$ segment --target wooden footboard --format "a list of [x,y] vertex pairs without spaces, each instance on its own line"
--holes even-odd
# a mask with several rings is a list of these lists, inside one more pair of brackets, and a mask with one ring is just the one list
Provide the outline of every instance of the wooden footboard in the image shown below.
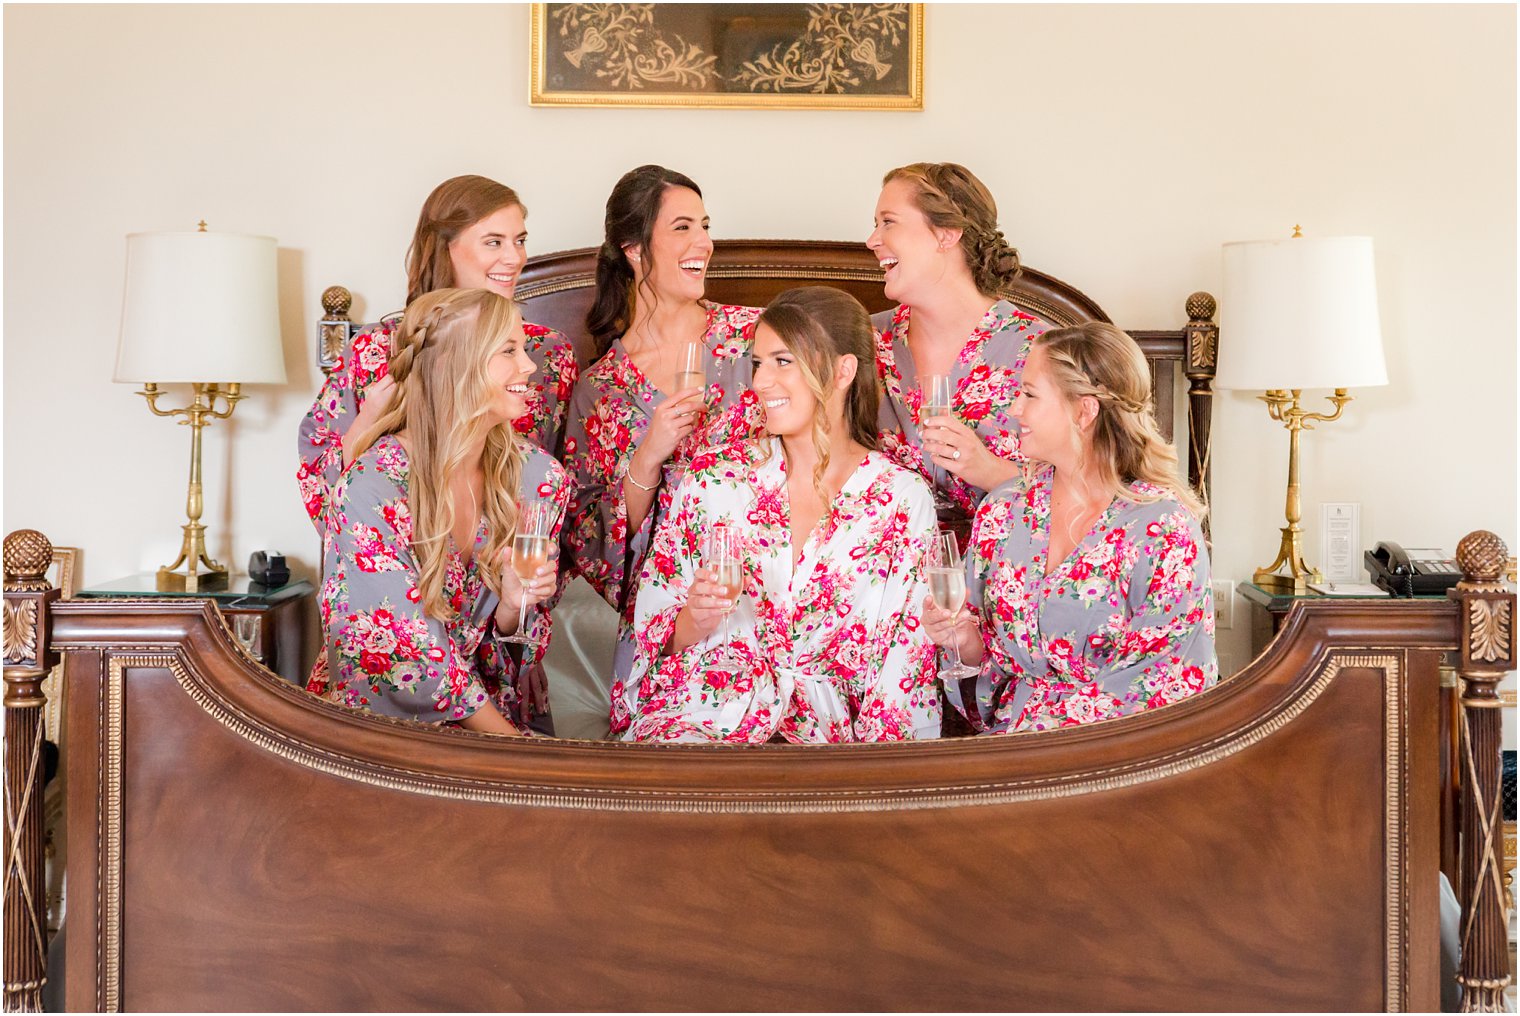
[[[1482,697],[1514,655],[1513,596],[1470,572],[1459,603],[1301,604],[1266,655],[1213,691],[1151,715],[1047,734],[902,745],[709,747],[508,740],[360,716],[312,698],[250,661],[209,602],[49,600],[41,590],[7,590],[7,741],[14,746],[38,709],[18,691],[50,651],[68,654],[68,1007],[81,1010],[542,1009],[1435,1009],[1440,766],[1439,660],[1459,649],[1466,678],[1467,902],[1464,971],[1474,1003],[1501,986],[1503,900],[1488,891],[1498,827],[1483,825],[1499,776],[1486,765],[1498,718]],[[6,1006],[22,1008],[41,967],[12,929],[37,899],[29,845],[41,832],[24,810],[41,797],[7,753]],[[39,605],[31,656],[10,635],[26,603]]]

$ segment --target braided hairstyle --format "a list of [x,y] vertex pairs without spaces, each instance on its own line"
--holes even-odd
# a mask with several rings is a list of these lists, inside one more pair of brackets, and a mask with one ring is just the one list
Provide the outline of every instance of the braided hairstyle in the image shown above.
[[[1180,477],[1177,449],[1161,435],[1154,416],[1149,368],[1141,348],[1130,335],[1108,322],[1088,322],[1078,326],[1045,331],[1034,339],[1034,347],[1044,352],[1052,383],[1069,403],[1089,395],[1097,401],[1098,411],[1092,427],[1091,452],[1104,483],[1103,502],[1117,496],[1136,503],[1152,503],[1157,497],[1136,495],[1127,485],[1137,480],[1159,487],[1202,520],[1205,510],[1200,500]],[[1079,440],[1074,426],[1073,441]]]
[[465,175],[452,178],[438,185],[424,201],[407,255],[408,305],[427,292],[453,286],[456,282],[448,247],[461,232],[502,208],[516,206],[527,212],[514,189],[482,176]]
[[[499,391],[488,370],[492,356],[513,336],[523,341],[521,314],[514,302],[488,290],[441,289],[423,295],[406,307],[388,370],[396,385],[395,397],[381,418],[353,439],[356,459],[381,435],[406,430],[410,465],[407,500],[413,523],[412,549],[419,569],[418,587],[425,613],[440,620],[451,620],[455,613],[443,593],[454,521],[461,506],[455,505],[450,478],[471,466],[468,453],[484,436],[482,511],[488,522],[486,544],[478,552],[483,562],[495,562],[511,544],[518,517],[516,501],[524,455],[512,425],[493,423],[485,419]],[[482,567],[482,578],[491,590],[500,595],[500,574],[496,567]]]
[[968,168],[954,163],[924,163],[920,162],[893,169],[883,178],[883,185],[895,180],[902,180],[912,185],[917,206],[932,226],[939,229],[958,229],[962,233],[959,246],[977,289],[990,298],[1006,292],[1021,270],[1018,250],[1009,244],[997,224],[997,206],[989,190]]
[[701,196],[700,187],[684,174],[651,163],[631,170],[617,181],[606,203],[603,241],[597,253],[594,302],[586,318],[587,330],[593,341],[594,357],[599,357],[632,323],[637,290],[642,288],[626,252],[628,246],[648,250],[665,191],[671,187],[684,187]]

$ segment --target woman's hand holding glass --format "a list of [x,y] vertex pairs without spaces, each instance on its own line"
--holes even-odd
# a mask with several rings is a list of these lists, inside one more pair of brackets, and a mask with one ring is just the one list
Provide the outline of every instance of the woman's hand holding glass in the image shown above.
[[955,387],[950,375],[930,375],[925,386],[920,428],[924,450],[932,462],[971,485],[983,490],[992,490],[1013,477],[1018,467],[992,452],[978,434],[954,415]]
[[703,541],[700,563],[695,571],[686,604],[678,615],[670,649],[677,652],[709,637],[721,627],[726,635],[728,617],[732,612],[743,589],[742,566],[737,544],[728,526],[717,522],[709,528]]
[[930,595],[925,597],[922,615],[925,631],[936,645],[952,650],[953,665],[939,672],[941,678],[955,680],[976,675],[982,656],[982,643],[978,623],[965,609],[966,593],[965,572],[955,534],[940,532],[925,568],[926,577],[930,586]]
[[548,598],[555,591],[558,553],[557,541],[551,536],[554,514],[553,505],[546,501],[532,501],[519,505],[519,517],[509,560],[502,567],[501,590],[501,604],[497,612],[497,627],[499,631],[511,631],[503,640],[521,644],[534,645],[537,641],[525,632],[527,608]]

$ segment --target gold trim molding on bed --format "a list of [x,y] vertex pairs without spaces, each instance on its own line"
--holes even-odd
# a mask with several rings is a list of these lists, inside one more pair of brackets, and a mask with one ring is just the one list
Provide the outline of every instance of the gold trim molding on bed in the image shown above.
[[531,4],[530,59],[530,103],[535,106],[881,110],[922,111],[924,3],[874,3],[767,4],[762,15],[748,5],[647,3],[643,4]]

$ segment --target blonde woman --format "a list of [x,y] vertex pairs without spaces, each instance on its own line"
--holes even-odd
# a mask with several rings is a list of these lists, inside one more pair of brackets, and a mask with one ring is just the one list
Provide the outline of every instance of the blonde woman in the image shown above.
[[521,582],[511,567],[511,549],[521,504],[531,499],[551,502],[555,533],[570,495],[568,475],[548,454],[518,438],[512,424],[528,412],[529,377],[536,367],[526,351],[521,317],[513,301],[486,290],[441,289],[418,298],[405,311],[390,368],[396,396],[371,426],[348,435],[353,462],[332,487],[324,528],[324,577],[320,600],[327,663],[308,689],[349,706],[385,715],[503,734],[520,733],[513,721],[515,682],[506,657],[493,648],[493,635],[511,635],[518,626],[520,610],[543,601],[556,587],[552,561]]
[[[753,350],[753,387],[764,408],[767,438],[742,440],[694,456],[645,560],[636,601],[636,655],[626,694],[612,704],[626,739],[667,741],[836,743],[938,737],[941,715],[931,647],[912,609],[927,591],[921,563],[936,531],[932,497],[921,477],[892,463],[875,448],[878,392],[873,376],[873,333],[863,306],[841,291],[821,287],[790,290],[773,301],[759,318]],[[718,531],[728,534],[730,575],[723,575]]]
[[[975,728],[993,732],[1032,731],[1109,719],[1176,702],[1215,683],[1218,675],[1208,553],[1201,532],[1202,507],[1178,477],[1176,451],[1158,433],[1150,404],[1149,375],[1143,353],[1129,335],[1107,323],[1048,331],[1035,340],[1023,373],[1022,389],[1013,413],[1029,463],[1024,476],[986,497],[976,515],[966,562],[969,611],[956,622],[925,598],[923,620],[936,645],[956,643],[967,665],[981,665],[974,702],[962,707]],[[952,703],[962,708],[961,688],[946,687]]]

